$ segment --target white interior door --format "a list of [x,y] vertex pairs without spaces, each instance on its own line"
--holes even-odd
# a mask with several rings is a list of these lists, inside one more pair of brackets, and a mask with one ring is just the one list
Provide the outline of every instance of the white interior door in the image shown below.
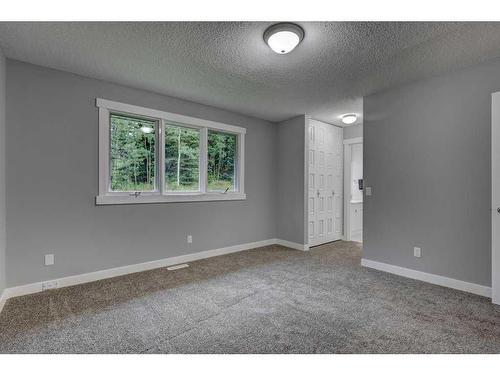
[[492,94],[492,211],[492,295],[492,302],[500,305],[500,92]]
[[342,235],[343,193],[342,172],[343,166],[342,143],[342,129],[316,120],[309,120],[309,158],[308,183],[309,187],[308,196],[308,227],[309,245],[313,246],[340,239]]

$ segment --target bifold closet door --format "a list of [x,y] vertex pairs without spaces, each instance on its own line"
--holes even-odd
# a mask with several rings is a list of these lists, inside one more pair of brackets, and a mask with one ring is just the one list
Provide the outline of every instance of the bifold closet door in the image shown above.
[[338,127],[314,120],[309,121],[309,153],[308,188],[308,229],[309,245],[313,246],[332,241],[342,238],[343,190],[342,172],[343,164],[342,141],[342,129]]

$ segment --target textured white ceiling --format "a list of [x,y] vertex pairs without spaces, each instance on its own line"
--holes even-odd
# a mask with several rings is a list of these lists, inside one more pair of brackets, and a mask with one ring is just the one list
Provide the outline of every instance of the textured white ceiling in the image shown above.
[[338,124],[341,113],[362,111],[362,96],[388,87],[500,56],[500,23],[398,23],[334,22],[330,23],[298,22],[305,30],[305,40],[289,55],[278,55],[271,51],[263,41],[263,32],[271,23],[254,22],[90,23],[11,23],[1,22],[0,27],[0,46],[8,57],[36,64],[165,94],[274,121],[280,121],[296,115],[305,113],[316,119]]

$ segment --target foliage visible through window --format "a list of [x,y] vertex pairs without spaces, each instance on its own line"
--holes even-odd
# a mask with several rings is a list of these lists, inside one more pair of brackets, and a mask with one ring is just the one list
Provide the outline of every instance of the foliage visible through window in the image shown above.
[[111,191],[150,191],[155,190],[156,168],[156,122],[154,121],[119,115],[115,114],[111,114],[110,119],[110,153]]
[[208,191],[231,191],[235,191],[235,167],[237,151],[237,135],[233,134],[209,130],[208,133],[208,168],[207,172],[208,184]]
[[165,129],[165,184],[166,191],[199,191],[199,168],[200,146],[200,130],[186,127],[167,125]]

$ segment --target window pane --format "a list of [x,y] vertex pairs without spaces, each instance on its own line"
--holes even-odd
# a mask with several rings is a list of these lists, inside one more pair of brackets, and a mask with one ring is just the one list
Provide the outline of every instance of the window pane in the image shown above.
[[167,125],[165,131],[165,185],[166,191],[199,191],[199,167],[200,145],[200,130],[177,126]]
[[155,190],[156,162],[156,124],[154,121],[119,115],[112,114],[110,117],[110,133],[111,153],[110,157],[111,183],[111,191],[150,191]]
[[209,130],[208,133],[208,169],[207,173],[208,183],[208,191],[225,191],[227,188],[230,192],[235,190],[235,167],[237,151],[237,135]]

